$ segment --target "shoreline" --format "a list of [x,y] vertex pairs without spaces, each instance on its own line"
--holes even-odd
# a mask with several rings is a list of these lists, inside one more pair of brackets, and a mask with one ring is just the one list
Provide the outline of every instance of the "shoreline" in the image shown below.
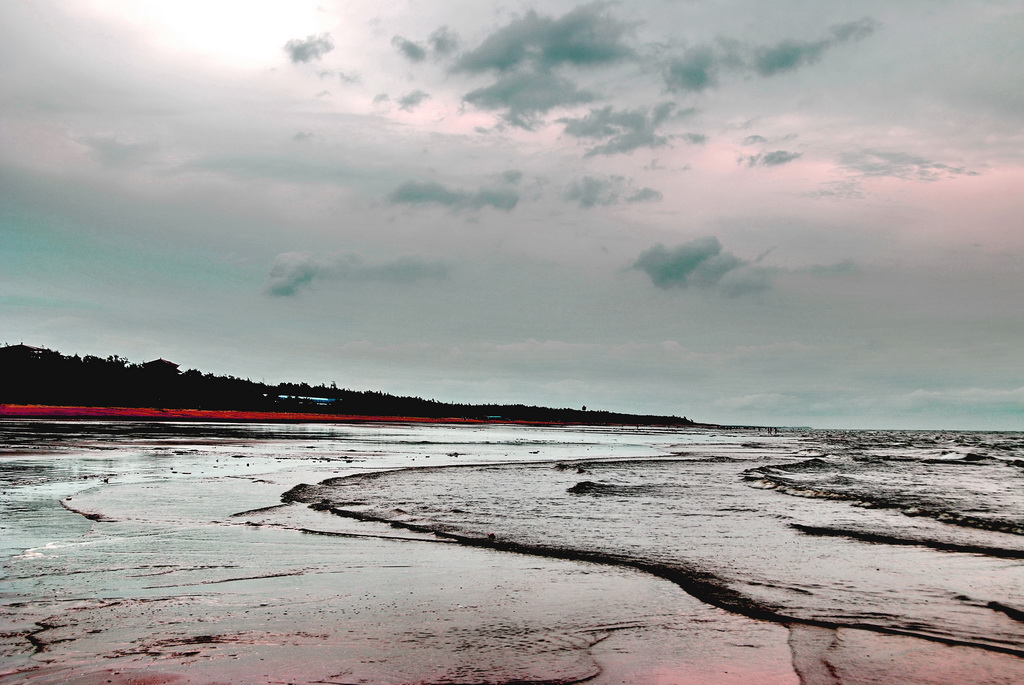
[[418,423],[467,424],[566,425],[576,425],[571,423],[493,419],[488,420],[456,417],[426,417],[375,415],[329,414],[305,412],[268,412],[233,410],[182,409],[118,407],[0,404],[0,419],[63,419],[144,421],[190,421],[205,422],[214,421],[254,423],[258,422],[291,423],[323,422],[328,423]]
[[[305,412],[271,412],[236,410],[77,406],[20,404],[0,404],[0,419],[102,420],[119,421],[180,421],[213,422],[270,423],[422,423],[466,425],[579,426],[583,425],[606,426],[635,425],[631,423],[589,423],[566,421],[548,421],[493,418],[482,419],[462,417],[429,417],[382,415],[332,414]],[[651,424],[637,423],[638,426],[682,428],[728,428],[717,424],[699,423],[673,424]]]

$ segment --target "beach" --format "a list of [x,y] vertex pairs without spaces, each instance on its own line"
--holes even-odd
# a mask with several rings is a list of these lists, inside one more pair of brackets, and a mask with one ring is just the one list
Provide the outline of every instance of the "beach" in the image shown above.
[[[815,447],[805,435],[645,428],[378,423],[353,425],[78,421],[3,421],[3,591],[0,683],[117,682],[548,683],[1014,683],[1024,677],[1022,625],[1014,616],[1023,552],[1017,533],[959,525],[946,539],[948,523],[831,499],[797,498],[768,485],[772,465],[803,465]],[[889,526],[899,545],[800,531],[813,520],[845,532]],[[1020,443],[1000,446],[1008,480],[1020,477],[1012,462]],[[941,550],[927,542],[962,545],[962,551]]]

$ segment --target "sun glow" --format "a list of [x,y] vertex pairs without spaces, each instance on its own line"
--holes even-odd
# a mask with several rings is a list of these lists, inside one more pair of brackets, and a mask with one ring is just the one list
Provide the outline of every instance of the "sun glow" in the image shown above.
[[280,60],[281,50],[286,40],[330,30],[334,22],[333,15],[319,7],[315,0],[176,0],[92,0],[91,6],[107,20],[128,24],[156,48],[170,52],[199,55],[238,66],[251,65]]

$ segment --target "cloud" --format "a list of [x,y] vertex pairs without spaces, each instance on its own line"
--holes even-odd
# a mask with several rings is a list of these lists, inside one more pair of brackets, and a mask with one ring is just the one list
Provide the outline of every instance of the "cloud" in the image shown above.
[[514,185],[518,184],[522,179],[524,175],[522,171],[515,169],[510,169],[505,171],[500,175],[503,182]]
[[[505,123],[527,129],[535,128],[541,117],[557,107],[571,107],[595,101],[600,95],[578,85],[558,69],[565,67],[605,67],[637,59],[637,52],[629,43],[632,25],[607,14],[608,3],[599,2],[582,5],[560,17],[545,16],[532,9],[492,33],[475,47],[459,55],[450,66],[450,73],[493,74],[495,80],[464,95],[463,101],[484,110],[501,111]],[[720,72],[728,70],[752,74],[760,70],[784,70],[785,52],[799,41],[790,41],[767,47],[748,46],[734,40],[720,39],[712,45],[695,45],[662,65],[667,91],[690,93],[717,86]],[[562,119],[567,135],[601,142],[587,150],[587,156],[627,153],[640,148],[655,148],[669,145],[672,137],[656,131],[675,105],[667,102],[656,107],[615,110],[612,106],[591,110],[588,115]],[[873,30],[873,21],[867,19],[832,28],[827,37],[815,42],[821,52],[835,43],[864,37]],[[447,26],[436,31],[440,51],[448,50]],[[707,141],[703,134],[687,134],[684,139],[696,145]]]
[[605,3],[591,3],[576,8],[557,19],[539,15],[532,10],[493,33],[474,49],[461,55],[452,70],[479,73],[488,71],[505,72],[530,63],[536,70],[545,71],[562,65],[589,66],[612,63],[631,57],[634,51],[622,41],[630,26],[604,14]]
[[536,125],[538,117],[557,107],[590,103],[598,97],[593,93],[580,89],[569,80],[550,73],[538,73],[526,71],[503,74],[495,83],[475,90],[465,95],[464,101],[486,110],[506,110],[502,118],[511,125],[530,130]]
[[333,78],[337,77],[342,84],[356,84],[361,82],[361,78],[357,72],[348,72],[331,69],[320,69],[316,71],[316,75],[321,79]]
[[873,18],[866,18],[830,27],[825,37],[815,40],[786,39],[773,45],[761,46],[746,44],[727,39],[719,39],[715,44],[691,46],[681,54],[670,58],[663,65],[662,74],[667,92],[676,93],[699,93],[718,86],[722,72],[731,71],[744,76],[756,75],[767,78],[818,62],[825,52],[843,43],[861,40],[871,35],[879,25]]
[[458,49],[460,42],[459,37],[446,26],[442,26],[433,32],[428,39],[428,43],[436,56],[446,56],[451,54]]
[[811,42],[791,40],[785,40],[773,46],[758,48],[755,53],[753,64],[754,69],[762,76],[771,76],[780,72],[793,70],[801,66],[815,62],[830,45],[829,40],[822,40]]
[[773,280],[780,270],[773,268],[758,267],[745,264],[724,274],[717,284],[717,288],[724,294],[730,297],[737,297],[743,295],[765,291],[771,288]]
[[668,101],[650,109],[642,108],[615,111],[612,106],[592,110],[584,117],[558,119],[559,123],[565,123],[564,133],[573,137],[599,140],[604,139],[606,142],[587,151],[586,156],[605,155],[630,152],[639,148],[657,148],[669,144],[669,137],[657,133],[656,128],[669,117],[675,105]]
[[712,285],[720,280],[727,272],[743,265],[744,261],[727,252],[723,254],[721,242],[715,237],[710,236],[693,240],[671,250],[660,244],[656,245],[642,253],[633,266],[648,274],[655,285],[662,288],[677,287],[687,287],[693,285]]
[[398,99],[399,108],[404,111],[410,112],[414,110],[425,100],[430,98],[430,95],[422,91],[416,90],[403,96]]
[[861,19],[843,24],[833,25],[830,29],[833,44],[864,39],[868,37],[878,29],[880,25],[878,21],[870,17],[865,17]]
[[451,73],[494,73],[498,79],[492,84],[472,91],[464,97],[464,101],[486,110],[506,110],[503,119],[514,126],[529,129],[535,125],[537,117],[556,107],[572,106],[592,102],[597,96],[553,71],[561,67],[591,67],[608,65],[633,57],[634,51],[623,41],[631,26],[605,14],[605,3],[591,3],[576,8],[559,18],[543,16],[532,10],[494,32],[475,48],[460,55],[451,67]]
[[715,236],[696,239],[671,249],[659,244],[645,250],[631,267],[645,272],[656,286],[663,289],[696,287],[701,288],[718,287],[728,295],[737,295],[767,289],[770,285],[771,270],[749,266],[749,262],[723,250],[721,243]]
[[337,77],[342,84],[356,84],[361,82],[361,78],[359,74],[355,72],[351,72],[329,69],[323,69],[316,72],[318,77],[322,79]]
[[425,48],[420,45],[401,36],[396,35],[392,39],[392,44],[409,60],[413,62],[421,62],[425,60],[427,56]]
[[329,33],[326,32],[318,35],[312,34],[305,39],[293,39],[286,42],[284,49],[293,63],[298,64],[318,60],[334,49],[333,41]]
[[645,187],[640,189],[634,189],[631,180],[619,175],[611,175],[603,178],[587,176],[573,181],[562,196],[567,201],[576,203],[582,208],[591,208],[595,206],[607,206],[618,204],[624,200],[631,203],[640,202],[656,202],[662,199],[662,193],[654,189]]
[[641,202],[657,202],[663,200],[663,195],[660,191],[647,187],[642,188],[632,195],[626,198],[626,201],[630,203]]
[[573,182],[563,196],[565,200],[578,202],[579,206],[583,208],[588,208],[598,205],[610,205],[618,202],[621,188],[625,179],[620,176],[615,176],[605,179],[601,179],[587,176]]
[[746,159],[749,166],[761,165],[762,166],[778,166],[786,164],[795,160],[801,157],[803,153],[792,152],[780,150],[750,155]]
[[854,178],[849,178],[836,181],[832,181],[821,184],[816,190],[806,192],[801,196],[813,198],[840,199],[854,200],[863,198],[865,194],[862,186],[859,180]]
[[623,176],[617,175],[611,175],[603,178],[587,176],[573,181],[562,196],[567,201],[577,203],[580,208],[591,208],[595,206],[607,206],[620,203],[624,197],[626,202],[647,202],[661,200],[662,194],[658,191],[650,188],[634,189],[630,180]]
[[481,188],[474,191],[454,190],[436,182],[427,182],[409,181],[396,188],[388,197],[389,201],[395,204],[434,204],[449,207],[454,210],[469,209],[477,210],[488,206],[505,211],[510,211],[518,205],[519,194],[511,188]]
[[863,39],[872,34],[878,25],[873,19],[865,18],[860,20],[830,27],[829,37],[814,41],[785,40],[773,46],[757,48],[754,53],[753,67],[761,76],[771,76],[781,72],[793,70],[802,66],[816,62],[826,50],[844,42]]
[[840,155],[839,160],[840,165],[865,177],[894,177],[908,180],[935,181],[945,177],[964,175],[978,175],[962,166],[953,166],[932,161],[926,158],[905,153],[865,149]]
[[448,278],[450,274],[450,267],[442,262],[413,257],[403,257],[392,261],[375,264],[366,264],[360,256],[353,254],[336,254],[323,257],[307,252],[290,252],[280,254],[276,257],[270,271],[268,284],[265,291],[269,295],[280,297],[290,297],[296,295],[298,291],[311,285],[315,280],[354,281],[372,281],[401,284],[406,284],[429,280],[438,280]]
[[704,289],[712,289],[731,297],[765,291],[772,287],[774,279],[781,274],[804,274],[821,278],[833,278],[857,273],[857,266],[849,260],[829,265],[814,265],[792,269],[776,267],[764,267],[759,265],[774,249],[769,249],[753,260],[746,260],[724,250],[717,237],[709,236],[693,240],[672,249],[658,244],[642,252],[630,268],[645,272],[655,286],[666,290],[674,288],[684,289],[692,287]]
[[718,74],[720,67],[720,59],[710,47],[705,46],[687,50],[682,56],[671,59],[664,67],[664,80],[668,91],[677,93],[700,92],[718,85]]
[[769,141],[763,136],[759,135],[751,135],[744,138],[745,139],[740,143],[745,146],[749,146],[759,144],[764,144]]

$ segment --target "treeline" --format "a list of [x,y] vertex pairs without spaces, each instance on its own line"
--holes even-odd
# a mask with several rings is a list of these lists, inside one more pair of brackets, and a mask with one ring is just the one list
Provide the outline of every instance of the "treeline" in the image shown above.
[[382,392],[342,389],[333,385],[311,385],[304,383],[284,383],[273,385],[232,376],[220,376],[191,369],[180,373],[173,364],[161,360],[139,364],[115,355],[107,357],[64,355],[52,350],[15,345],[0,348],[0,404],[38,404],[67,406],[138,407],[283,412],[303,412],[365,416],[396,416],[436,418],[498,419],[524,421],[602,424],[693,425],[684,417],[628,414],[580,409],[491,404],[484,405],[447,403],[416,397],[394,396]]

